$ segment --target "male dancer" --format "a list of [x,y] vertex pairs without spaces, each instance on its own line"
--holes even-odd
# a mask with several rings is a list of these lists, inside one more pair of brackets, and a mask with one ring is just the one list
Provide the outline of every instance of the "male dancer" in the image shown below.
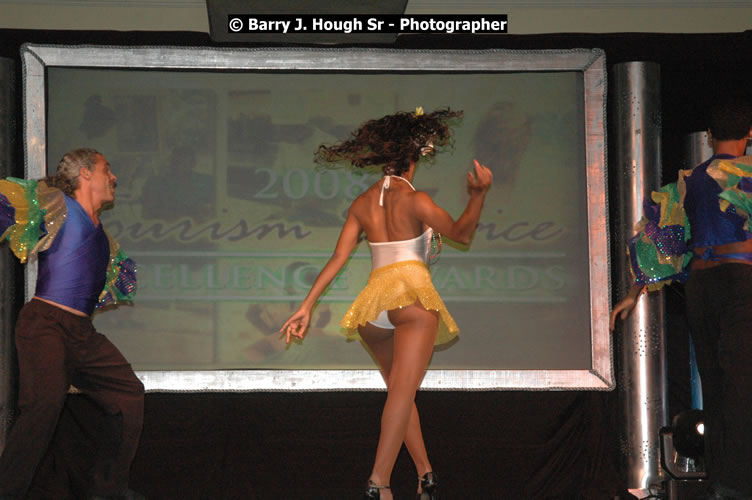
[[19,370],[18,414],[0,459],[0,499],[24,498],[52,438],[71,383],[97,402],[108,416],[116,445],[99,450],[92,474],[91,499],[139,499],[144,497],[128,489],[129,471],[139,441],[143,417],[143,386],[119,350],[92,326],[91,316],[97,306],[131,300],[135,291],[135,266],[106,234],[99,219],[100,209],[114,201],[116,180],[106,159],[94,149],[77,149],[66,154],[58,165],[56,174],[38,182],[11,178],[0,182],[0,240],[7,238],[14,253],[24,263],[30,255],[38,254],[38,275],[35,296],[22,308],[16,324],[15,339]]
[[708,132],[714,152],[713,156],[690,171],[682,171],[678,182],[664,187],[652,197],[660,207],[650,207],[643,221],[644,228],[631,240],[629,249],[635,281],[626,298],[614,305],[611,316],[611,330],[617,317],[625,318],[634,308],[643,289],[653,290],[670,281],[686,279],[685,265],[689,271],[686,287],[687,315],[694,343],[702,385],[706,433],[704,437],[706,466],[710,487],[709,499],[752,499],[752,379],[752,242],[749,207],[752,200],[752,156],[742,157],[752,133],[752,108],[745,102],[730,99],[714,107]]

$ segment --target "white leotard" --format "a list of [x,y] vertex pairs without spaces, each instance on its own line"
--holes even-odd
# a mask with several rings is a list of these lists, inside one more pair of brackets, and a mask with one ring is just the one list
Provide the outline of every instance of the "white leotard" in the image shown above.
[[[405,240],[382,242],[368,242],[372,257],[372,270],[397,262],[415,260],[426,263],[428,262],[433,234],[433,230],[429,227],[424,233],[411,239]],[[395,328],[388,319],[387,311],[381,311],[377,319],[369,323],[381,328],[390,329]],[[385,176],[378,205],[383,206],[384,190],[390,187],[390,178],[400,179],[405,182],[414,190],[416,190],[408,180],[398,176]]]

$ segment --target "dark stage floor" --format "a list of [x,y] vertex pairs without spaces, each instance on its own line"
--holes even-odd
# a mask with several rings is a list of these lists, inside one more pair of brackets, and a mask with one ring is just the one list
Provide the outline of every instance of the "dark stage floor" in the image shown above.
[[[145,424],[140,446],[132,470],[131,486],[151,499],[335,499],[360,498],[370,471],[378,437],[380,413],[386,394],[379,392],[324,392],[312,393],[151,393],[146,396]],[[431,462],[439,477],[443,499],[493,498],[498,499],[552,498],[613,499],[625,493],[618,471],[618,429],[615,416],[616,392],[419,392],[417,400]],[[91,456],[98,429],[97,409],[81,394],[70,397],[53,445],[36,482],[33,498],[82,498],[85,490],[87,459]],[[418,476],[404,448],[398,459],[391,481],[395,498],[414,498]]]

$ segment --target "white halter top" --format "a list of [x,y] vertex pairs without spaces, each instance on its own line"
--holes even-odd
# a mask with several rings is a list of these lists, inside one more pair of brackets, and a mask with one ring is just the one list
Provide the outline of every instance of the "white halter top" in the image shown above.
[[[424,233],[411,239],[385,242],[368,242],[372,256],[372,269],[376,269],[397,262],[412,260],[417,260],[428,264],[433,234],[433,229],[428,228]],[[383,207],[383,202],[384,190],[389,188],[390,184],[390,178],[394,177],[407,183],[414,191],[415,189],[408,180],[398,176],[391,176],[387,175],[384,179],[379,200],[379,205]]]

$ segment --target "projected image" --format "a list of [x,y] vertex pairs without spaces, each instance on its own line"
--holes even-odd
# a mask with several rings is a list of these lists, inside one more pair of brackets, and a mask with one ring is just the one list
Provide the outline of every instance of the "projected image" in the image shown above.
[[114,113],[116,126],[117,146],[119,151],[130,151],[135,152],[158,151],[159,139],[157,127],[157,100],[155,96],[131,95],[119,95],[113,97]]
[[116,207],[102,216],[105,227],[139,265],[139,289],[135,305],[98,315],[94,323],[114,341],[138,370],[184,370],[266,368],[293,369],[374,369],[374,362],[359,342],[346,338],[339,319],[367,280],[371,265],[367,245],[363,242],[317,306],[306,340],[287,347],[276,332],[301,300],[334,248],[349,203],[382,175],[380,171],[355,171],[344,166],[316,167],[311,160],[319,144],[339,141],[366,120],[401,111],[447,107],[464,111],[464,118],[454,126],[454,148],[437,156],[433,164],[419,164],[414,183],[457,218],[468,200],[463,180],[475,157],[493,169],[494,179],[474,241],[469,250],[447,240],[432,270],[433,282],[460,328],[460,338],[435,350],[431,369],[515,370],[554,369],[588,370],[591,365],[589,284],[584,121],[580,72],[415,74],[297,73],[218,73],[106,70],[51,67],[48,71],[48,165],[54,166],[63,153],[78,146],[96,147],[108,157],[118,178]]

